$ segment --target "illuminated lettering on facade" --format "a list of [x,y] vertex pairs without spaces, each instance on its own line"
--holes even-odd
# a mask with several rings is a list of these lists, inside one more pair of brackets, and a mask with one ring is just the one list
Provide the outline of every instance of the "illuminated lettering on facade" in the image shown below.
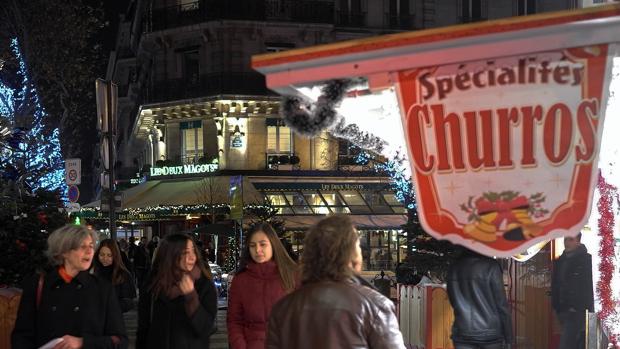
[[155,167],[151,167],[150,172],[150,177],[167,176],[174,176],[192,174],[198,174],[216,172],[219,168],[219,164],[189,164],[187,165],[175,166]]

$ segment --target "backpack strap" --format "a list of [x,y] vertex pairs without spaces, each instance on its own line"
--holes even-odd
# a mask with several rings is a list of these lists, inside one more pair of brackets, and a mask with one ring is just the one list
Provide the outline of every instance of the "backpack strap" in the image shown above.
[[36,309],[38,310],[41,302],[43,286],[44,282],[44,274],[40,272],[39,276],[37,288],[36,299]]

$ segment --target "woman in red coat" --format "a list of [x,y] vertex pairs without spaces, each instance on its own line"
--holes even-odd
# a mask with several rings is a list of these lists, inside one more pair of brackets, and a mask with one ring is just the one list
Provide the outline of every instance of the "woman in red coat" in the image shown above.
[[248,235],[241,257],[240,267],[232,282],[229,293],[229,300],[227,320],[229,343],[231,349],[265,349],[266,329],[272,306],[284,296],[294,290],[296,284],[297,266],[288,254],[271,226],[266,223],[261,223],[251,229]]

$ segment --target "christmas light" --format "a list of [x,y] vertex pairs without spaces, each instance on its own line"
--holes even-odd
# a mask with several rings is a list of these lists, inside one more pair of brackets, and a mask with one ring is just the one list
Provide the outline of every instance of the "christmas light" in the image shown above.
[[[189,214],[202,214],[206,215],[211,214],[213,209],[216,209],[216,214],[228,214],[230,211],[230,204],[216,204],[212,205],[202,204],[196,205],[165,205],[151,206],[139,208],[129,208],[120,212],[121,215],[125,214],[126,215],[137,216],[141,214],[154,214],[160,216],[185,216]],[[252,210],[265,210],[268,212],[277,212],[277,208],[267,205],[261,205],[254,204],[250,205],[244,205],[244,213],[252,217]],[[81,217],[92,218],[97,218],[95,217],[89,217],[93,214],[97,214],[101,211],[99,207],[82,207],[80,211]],[[107,219],[107,217],[102,217],[99,219]]]
[[620,300],[617,296],[620,292],[620,276],[618,262],[615,256],[615,240],[614,231],[618,231],[620,219],[620,195],[618,191],[620,184],[620,139],[616,134],[620,126],[620,73],[620,57],[614,58],[608,103],[605,113],[606,115],[599,157],[600,174],[597,189],[598,204],[594,205],[589,224],[598,237],[598,253],[593,259],[595,268],[594,279],[597,286],[597,309],[599,318],[607,330],[617,348],[620,348]]
[[66,188],[64,181],[63,161],[60,149],[58,127],[47,131],[46,124],[47,114],[41,105],[34,85],[30,81],[27,68],[16,39],[12,39],[11,44],[12,51],[19,63],[18,77],[21,78],[21,88],[15,91],[0,82],[0,114],[6,118],[9,123],[13,125],[23,123],[23,120],[17,120],[16,117],[22,117],[33,118],[28,121],[26,126],[30,127],[17,141],[17,146],[1,155],[12,158],[8,162],[16,168],[18,162],[23,163],[23,174],[25,181],[25,186],[33,189],[60,190],[64,195]]

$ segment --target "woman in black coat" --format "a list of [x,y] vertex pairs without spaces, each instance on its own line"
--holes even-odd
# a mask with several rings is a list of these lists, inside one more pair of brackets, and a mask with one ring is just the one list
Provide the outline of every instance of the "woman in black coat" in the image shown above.
[[136,295],[136,291],[132,276],[124,265],[117,243],[111,239],[101,241],[95,255],[93,263],[93,270],[94,274],[110,281],[115,288],[117,298],[122,312],[124,313],[130,310],[134,307]]
[[168,236],[161,242],[153,264],[153,268],[150,276],[144,284],[144,290],[140,291],[138,317],[138,327],[136,345],[136,349],[209,349],[209,336],[214,332],[217,307],[217,298],[215,288],[209,272],[205,267],[191,238],[184,234],[173,234]]
[[94,255],[95,233],[82,226],[67,225],[53,232],[49,237],[47,253],[51,261],[51,266],[43,273],[33,276],[24,282],[22,296],[11,340],[13,349],[36,349],[51,341],[55,342],[54,349],[83,349],[95,348],[100,349],[127,348],[127,337],[120,308],[116,299],[113,287],[109,282],[88,272]]

